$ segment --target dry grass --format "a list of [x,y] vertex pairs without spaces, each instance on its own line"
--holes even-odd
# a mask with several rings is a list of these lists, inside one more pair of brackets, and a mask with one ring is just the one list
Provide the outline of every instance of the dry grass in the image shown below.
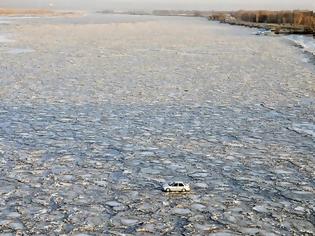
[[315,13],[312,11],[238,11],[234,12],[216,12],[209,17],[209,19],[214,20],[225,21],[229,20],[241,22],[249,22],[257,24],[267,24],[286,25],[290,25],[294,27],[304,27],[308,32],[311,31],[315,33]]
[[315,24],[314,26],[315,18],[315,13],[311,11],[238,11],[233,14],[233,15],[236,19],[248,22],[260,23],[283,24],[290,24],[296,26],[300,26],[307,27],[311,29],[315,30]]
[[79,12],[72,12],[56,11],[45,9],[24,9],[6,8],[0,8],[0,16],[68,16],[80,14]]

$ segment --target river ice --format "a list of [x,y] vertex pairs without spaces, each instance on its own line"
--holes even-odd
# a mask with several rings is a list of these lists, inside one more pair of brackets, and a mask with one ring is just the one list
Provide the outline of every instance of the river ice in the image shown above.
[[[315,235],[314,148],[314,68],[300,61],[300,50],[290,45],[281,37],[255,37],[248,29],[217,24],[200,18],[162,17],[131,17],[130,22],[118,17],[110,22],[107,16],[103,24],[99,15],[95,20],[91,17],[80,19],[37,19],[19,20],[12,24],[1,26],[1,31],[9,33],[13,43],[0,45],[0,234],[41,235]],[[178,178],[189,183],[193,190],[189,193],[163,193],[161,184]],[[34,49],[32,53],[9,54],[9,48]]]

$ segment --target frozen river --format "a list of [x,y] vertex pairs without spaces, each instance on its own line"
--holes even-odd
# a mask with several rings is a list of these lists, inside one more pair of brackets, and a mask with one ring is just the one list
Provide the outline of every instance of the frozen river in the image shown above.
[[[213,23],[198,18],[109,16],[94,15],[81,18],[64,18],[12,19],[10,24],[0,24],[0,233],[34,235],[292,235],[315,235],[314,151],[315,73],[313,65],[301,60],[302,50],[292,46],[284,37],[256,37],[248,29]],[[161,184],[176,179],[190,182],[192,193],[169,194],[161,191]]]

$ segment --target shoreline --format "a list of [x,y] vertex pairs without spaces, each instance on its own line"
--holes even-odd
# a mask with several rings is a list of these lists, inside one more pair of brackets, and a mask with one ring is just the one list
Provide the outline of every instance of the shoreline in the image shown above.
[[212,21],[218,21],[222,23],[226,23],[232,25],[238,25],[253,28],[259,28],[263,29],[270,30],[276,34],[298,34],[305,35],[310,34],[315,36],[315,13],[312,11],[301,11],[296,10],[292,11],[242,11],[220,12],[215,12],[207,18]]
[[270,30],[276,34],[291,35],[291,34],[304,35],[314,35],[315,38],[315,32],[313,32],[308,29],[306,29],[302,26],[294,26],[289,24],[285,25],[274,24],[262,23],[258,23],[242,21],[224,20],[226,21],[220,21],[218,22],[223,23],[231,25],[245,26],[245,27],[261,29]]

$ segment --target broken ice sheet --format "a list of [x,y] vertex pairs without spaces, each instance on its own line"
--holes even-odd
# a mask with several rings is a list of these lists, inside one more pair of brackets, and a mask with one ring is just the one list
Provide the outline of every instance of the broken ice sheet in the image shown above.
[[8,38],[8,36],[4,34],[0,34],[0,43],[7,43],[15,41],[13,40]]
[[302,134],[306,134],[314,137],[315,139],[315,124],[309,123],[303,123],[299,124],[295,123],[292,126],[292,130],[296,131],[298,133]]
[[12,54],[19,54],[30,53],[34,52],[34,50],[30,48],[11,48],[13,49],[9,49],[7,52],[7,53]]

